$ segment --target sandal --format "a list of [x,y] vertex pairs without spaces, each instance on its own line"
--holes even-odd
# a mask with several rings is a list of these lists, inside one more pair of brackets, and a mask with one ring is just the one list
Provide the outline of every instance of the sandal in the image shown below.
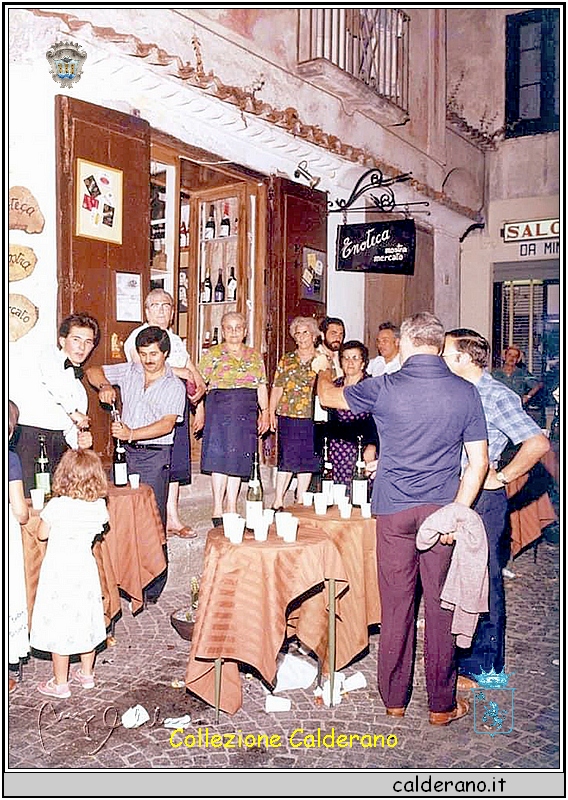
[[166,533],[170,536],[177,536],[183,539],[192,539],[197,538],[198,535],[197,532],[186,526],[185,526],[178,530],[174,529],[168,529]]
[[37,687],[37,689],[41,694],[60,699],[65,699],[71,697],[71,692],[69,688],[69,683],[60,684],[56,684],[53,676],[51,679],[45,682],[40,682]]
[[90,689],[95,687],[95,682],[93,674],[89,675],[84,675],[82,672],[80,667],[76,668],[78,669],[72,671],[71,678],[79,683],[83,689]]

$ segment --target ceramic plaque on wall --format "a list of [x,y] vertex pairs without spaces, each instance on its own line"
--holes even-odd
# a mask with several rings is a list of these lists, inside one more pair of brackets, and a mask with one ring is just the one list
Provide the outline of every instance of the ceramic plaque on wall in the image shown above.
[[32,274],[37,262],[37,257],[32,248],[19,244],[9,243],[9,281],[17,281],[25,278]]
[[45,221],[42,213],[39,208],[39,204],[31,192],[26,187],[20,186],[12,186],[9,191],[9,230],[23,230],[29,234],[40,233],[43,231]]
[[36,324],[38,317],[38,309],[28,298],[21,294],[9,294],[9,341],[14,342],[29,332]]

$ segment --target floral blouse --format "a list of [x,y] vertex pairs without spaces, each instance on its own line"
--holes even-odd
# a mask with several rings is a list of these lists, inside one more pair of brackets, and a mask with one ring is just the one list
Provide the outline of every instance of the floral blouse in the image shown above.
[[265,368],[263,360],[259,353],[251,347],[243,344],[243,357],[239,358],[226,349],[223,342],[208,349],[201,359],[198,367],[209,390],[214,389],[230,389],[241,388],[256,389],[260,386],[267,383]]
[[312,368],[312,359],[302,364],[297,352],[283,354],[279,362],[274,376],[273,387],[283,387],[283,393],[276,409],[277,415],[295,418],[311,418],[313,406],[313,389],[317,373]]

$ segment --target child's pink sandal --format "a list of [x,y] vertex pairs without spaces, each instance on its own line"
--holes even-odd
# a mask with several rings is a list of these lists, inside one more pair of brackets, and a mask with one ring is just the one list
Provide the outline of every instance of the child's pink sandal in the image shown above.
[[72,679],[76,681],[80,684],[83,689],[90,689],[95,687],[94,675],[87,675],[89,676],[83,674],[80,667],[72,671],[71,675]]
[[56,684],[53,676],[51,679],[45,682],[40,682],[37,687],[37,690],[41,693],[47,696],[59,699],[65,699],[71,697],[71,692],[69,687],[69,683],[60,684]]

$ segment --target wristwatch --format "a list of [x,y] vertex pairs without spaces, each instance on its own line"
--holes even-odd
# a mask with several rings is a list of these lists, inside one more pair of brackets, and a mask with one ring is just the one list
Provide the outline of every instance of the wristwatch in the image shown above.
[[500,471],[496,473],[496,477],[504,486],[508,484],[508,480],[504,475],[502,471]]

